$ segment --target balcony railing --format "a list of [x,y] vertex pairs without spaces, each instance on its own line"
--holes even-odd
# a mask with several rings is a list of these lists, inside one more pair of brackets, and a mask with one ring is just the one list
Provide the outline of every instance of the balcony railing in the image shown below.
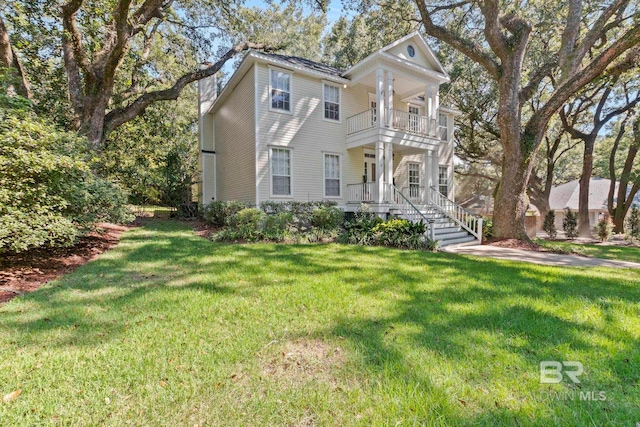
[[366,182],[368,183],[350,184],[347,185],[347,201],[351,203],[367,203],[376,202],[378,199],[378,189],[377,182]]
[[377,125],[377,116],[376,109],[370,109],[347,118],[347,133],[351,134],[372,128]]
[[[404,111],[394,109],[390,128],[428,137],[439,138],[438,124],[435,119]],[[350,135],[362,131],[373,128],[377,125],[377,109],[369,109],[347,118],[347,134]]]

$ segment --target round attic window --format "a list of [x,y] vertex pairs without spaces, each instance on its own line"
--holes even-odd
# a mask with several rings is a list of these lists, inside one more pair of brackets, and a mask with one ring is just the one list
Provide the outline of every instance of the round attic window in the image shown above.
[[408,45],[407,48],[408,55],[413,58],[415,55],[415,49],[412,45]]

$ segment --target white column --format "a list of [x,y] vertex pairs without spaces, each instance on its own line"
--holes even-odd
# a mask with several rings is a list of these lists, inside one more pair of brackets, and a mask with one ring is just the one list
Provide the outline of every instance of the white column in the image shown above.
[[[393,184],[393,144],[390,142],[385,143],[385,180],[386,184]],[[392,194],[387,194],[387,201],[391,201],[392,197]],[[389,188],[389,185],[386,185],[386,188]]]
[[433,85],[431,90],[432,92],[432,117],[436,120],[438,120],[439,100],[439,89],[437,85]]
[[387,115],[386,113],[387,123],[388,127],[393,127],[393,98],[394,86],[393,73],[390,71],[386,71],[386,103]]
[[438,184],[439,172],[439,150],[440,149],[436,148],[432,151],[432,177],[433,187],[437,190],[439,190]]
[[376,99],[377,111],[378,119],[377,117],[379,127],[384,127],[386,122],[385,121],[386,117],[384,93],[384,70],[379,67],[376,71]]
[[426,117],[431,118],[433,114],[432,99],[433,101],[432,87],[430,84],[426,84],[425,89],[425,113]]
[[429,202],[429,191],[431,179],[429,177],[431,176],[429,171],[430,167],[431,158],[429,150],[425,150],[423,157],[423,168],[421,185],[424,187],[424,198],[423,203],[428,204]]
[[385,164],[384,159],[384,143],[379,140],[376,143],[376,179],[378,192],[377,203],[382,203],[384,199],[385,186],[384,177],[384,168]]

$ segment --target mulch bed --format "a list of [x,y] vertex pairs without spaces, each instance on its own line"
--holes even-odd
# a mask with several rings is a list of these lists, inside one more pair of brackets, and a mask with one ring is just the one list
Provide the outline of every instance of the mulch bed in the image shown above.
[[19,254],[4,254],[0,260],[0,305],[14,297],[36,290],[44,284],[76,269],[82,265],[94,259],[99,255],[116,246],[122,233],[136,224],[125,226],[106,223],[98,224],[99,229],[79,239],[74,246],[66,248],[56,248],[38,249]]
[[484,244],[486,245],[498,247],[527,250],[531,251],[546,252],[550,251],[532,242],[527,242],[515,239],[489,239]]

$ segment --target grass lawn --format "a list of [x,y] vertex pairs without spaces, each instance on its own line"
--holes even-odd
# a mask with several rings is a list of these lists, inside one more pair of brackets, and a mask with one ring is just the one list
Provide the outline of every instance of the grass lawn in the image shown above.
[[[197,237],[185,224],[156,221],[126,233],[117,248],[37,292],[14,299],[0,309],[0,396],[22,389],[15,400],[0,403],[0,425],[164,425],[168,426],[375,425],[633,426],[640,421],[640,271],[557,268],[444,254],[336,245],[218,245]],[[539,363],[544,360],[581,362],[585,367],[578,386],[565,379],[559,384],[540,384]],[[579,400],[588,395],[607,400]]]
[[640,247],[624,246],[589,244],[583,244],[561,241],[552,241],[541,239],[536,239],[535,242],[540,245],[551,250],[554,250],[586,256],[607,259],[635,262],[640,262]]

